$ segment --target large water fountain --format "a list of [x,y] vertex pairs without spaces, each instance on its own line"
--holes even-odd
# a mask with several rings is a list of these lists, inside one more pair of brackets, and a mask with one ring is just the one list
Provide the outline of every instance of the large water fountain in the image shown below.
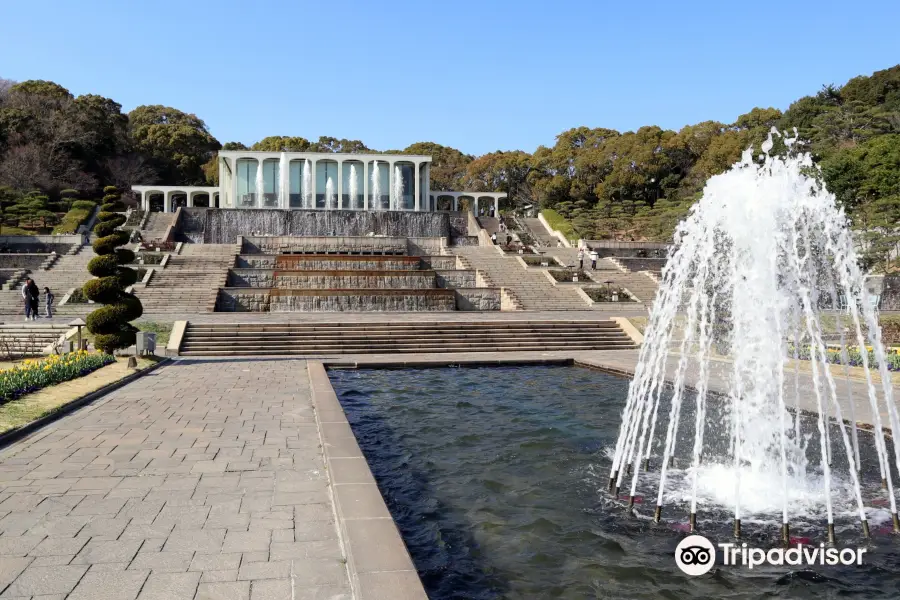
[[372,195],[372,206],[369,207],[374,210],[383,210],[381,195],[381,181],[379,165],[377,160],[373,160],[373,167],[371,175]]
[[[789,541],[791,520],[827,519],[828,539],[835,541],[835,516],[852,523],[856,518],[866,538],[873,515],[886,520],[887,512],[873,505],[888,506],[894,532],[899,531],[891,463],[900,466],[900,452],[885,436],[883,427],[900,430],[876,314],[864,297],[863,279],[844,212],[820,182],[809,155],[795,151],[794,139],[784,139],[774,129],[757,157],[749,149],[729,172],[709,179],[702,198],[679,228],[651,313],[613,455],[609,490],[627,489],[630,508],[644,489],[656,487],[654,519],[660,521],[665,503],[689,506],[689,529],[695,532],[700,508],[720,516],[733,511],[734,535],[741,536],[741,518],[780,516],[782,539]],[[825,332],[823,310],[846,304],[846,309],[830,312],[828,318],[836,320],[842,366],[829,364]],[[847,366],[850,346],[862,348],[862,380],[855,397]],[[872,432],[858,432],[857,418],[873,424]],[[772,152],[775,143],[785,145],[780,155]]]

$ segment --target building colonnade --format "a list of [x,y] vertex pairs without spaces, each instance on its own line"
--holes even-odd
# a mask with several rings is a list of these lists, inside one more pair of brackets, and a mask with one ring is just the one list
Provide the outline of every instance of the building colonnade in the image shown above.
[[431,211],[435,209],[430,192],[430,157],[411,155],[389,155],[230,151],[219,153],[220,188],[224,199],[220,206],[230,208],[314,209]]

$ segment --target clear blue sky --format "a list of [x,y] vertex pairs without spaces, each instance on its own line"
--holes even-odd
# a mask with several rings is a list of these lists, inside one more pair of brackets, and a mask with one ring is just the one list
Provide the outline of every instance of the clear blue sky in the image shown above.
[[582,125],[628,130],[650,123],[673,129],[710,118],[728,122],[757,105],[785,109],[794,99],[817,91],[823,83],[837,83],[900,63],[900,4],[895,0],[781,0],[777,2],[685,1],[635,1],[429,0],[393,2],[232,0],[46,0],[38,3],[3,1],[0,43],[0,77],[17,80],[46,79],[58,82],[76,94],[97,93],[119,101],[126,111],[142,104],[165,104],[202,117],[218,140],[249,143],[269,135],[299,135],[313,140],[322,135],[359,139],[376,149],[402,148],[415,141],[435,141],[473,154],[550,145],[560,131]]

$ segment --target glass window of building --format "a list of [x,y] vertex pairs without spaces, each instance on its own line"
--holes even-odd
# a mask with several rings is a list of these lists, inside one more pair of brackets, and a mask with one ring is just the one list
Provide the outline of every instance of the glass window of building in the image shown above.
[[279,205],[278,198],[280,183],[280,168],[279,161],[274,159],[270,159],[263,162],[263,182],[262,207],[267,208],[277,208]]
[[239,159],[236,164],[237,178],[237,207],[242,208],[251,208],[256,206],[256,187],[257,161],[254,159]]
[[322,160],[316,161],[316,208],[323,208],[332,209],[337,208],[338,166],[337,161]]

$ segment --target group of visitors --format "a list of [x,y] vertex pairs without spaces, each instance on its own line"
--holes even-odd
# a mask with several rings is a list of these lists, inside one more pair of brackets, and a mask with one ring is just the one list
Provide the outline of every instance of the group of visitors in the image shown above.
[[[596,270],[597,261],[599,257],[599,255],[596,250],[590,250],[589,256],[591,263],[591,270]],[[583,270],[584,265],[585,249],[580,247],[578,253],[579,266],[579,270]]]
[[488,216],[490,217],[494,217],[495,215],[495,208],[493,207],[487,210],[485,208],[481,207],[479,209],[479,216],[482,217]]
[[[39,319],[40,294],[40,290],[32,278],[26,278],[25,282],[22,286],[21,291],[25,306],[25,321]],[[48,286],[44,288],[45,297],[46,317],[52,318],[53,304],[55,297]]]

